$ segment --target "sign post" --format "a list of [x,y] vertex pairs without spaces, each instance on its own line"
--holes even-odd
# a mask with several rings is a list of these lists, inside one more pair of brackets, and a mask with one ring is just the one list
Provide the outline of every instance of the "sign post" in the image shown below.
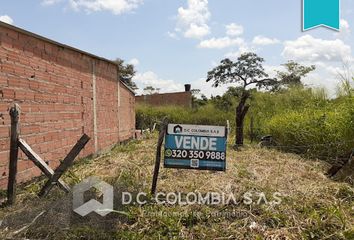
[[167,118],[165,117],[162,122],[162,125],[160,126],[159,135],[157,146],[155,163],[153,177],[152,185],[151,189],[151,193],[153,196],[156,192],[157,181],[159,172],[161,157],[161,152],[163,141],[165,135],[168,122]]

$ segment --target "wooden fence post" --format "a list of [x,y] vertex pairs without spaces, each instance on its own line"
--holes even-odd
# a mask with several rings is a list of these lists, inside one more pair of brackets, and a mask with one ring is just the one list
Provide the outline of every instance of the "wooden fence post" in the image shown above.
[[7,190],[7,204],[11,205],[15,203],[16,201],[16,179],[17,171],[18,153],[18,149],[19,127],[19,121],[20,109],[19,105],[15,103],[10,109],[9,113],[11,118],[11,126],[10,147],[9,169],[8,183]]
[[231,132],[230,122],[228,119],[226,122],[227,134],[228,137]]
[[160,125],[159,135],[156,152],[156,156],[155,163],[153,178],[151,190],[151,194],[154,195],[155,195],[156,192],[157,182],[159,171],[161,159],[161,151],[164,138],[166,131],[167,126],[168,124],[168,120],[166,116],[163,120],[161,127]]
[[254,118],[255,117],[251,116],[250,121],[250,140],[252,144],[254,140]]

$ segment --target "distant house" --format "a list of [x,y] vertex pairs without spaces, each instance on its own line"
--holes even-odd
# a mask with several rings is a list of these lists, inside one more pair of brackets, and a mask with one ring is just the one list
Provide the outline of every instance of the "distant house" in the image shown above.
[[191,85],[186,83],[185,87],[185,91],[181,92],[167,93],[159,94],[155,94],[136,96],[136,103],[140,103],[149,105],[154,106],[173,105],[186,107],[191,108],[192,106],[192,98]]

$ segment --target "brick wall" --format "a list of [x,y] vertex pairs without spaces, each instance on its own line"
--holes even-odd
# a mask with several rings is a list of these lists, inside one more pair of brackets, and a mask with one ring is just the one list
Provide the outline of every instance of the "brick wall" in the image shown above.
[[148,95],[136,96],[136,102],[150,105],[154,106],[169,105],[174,105],[188,107],[192,107],[192,94],[189,90],[185,92],[168,93],[162,94],[156,94]]
[[[7,184],[9,153],[9,140],[10,120],[8,109],[14,101],[21,106],[20,122],[21,138],[25,139],[34,150],[53,168],[57,167],[59,163],[84,132],[92,138],[80,155],[81,158],[108,148],[114,144],[132,138],[135,131],[135,96],[124,84],[117,80],[117,69],[115,64],[109,61],[70,47],[60,44],[6,24],[0,23],[0,188],[4,188]],[[20,159],[18,163],[18,181],[23,182],[40,175],[40,171],[20,152]]]

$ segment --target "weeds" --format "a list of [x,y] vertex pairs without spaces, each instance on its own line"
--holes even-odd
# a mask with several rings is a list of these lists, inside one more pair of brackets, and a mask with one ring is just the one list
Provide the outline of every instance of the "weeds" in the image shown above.
[[[228,150],[228,168],[226,173],[217,172],[165,169],[161,168],[157,192],[180,192],[184,194],[191,192],[216,192],[235,193],[239,204],[220,205],[160,205],[151,201],[141,206],[115,206],[116,213],[111,213],[103,218],[94,213],[82,218],[72,211],[70,195],[65,195],[55,187],[46,199],[38,199],[34,193],[37,192],[39,184],[30,185],[21,192],[18,202],[15,206],[1,210],[0,215],[4,222],[0,232],[0,238],[5,239],[23,226],[28,225],[39,212],[45,211],[35,223],[15,237],[33,239],[235,239],[352,239],[354,225],[353,188],[346,184],[333,182],[325,177],[321,171],[327,167],[327,163],[307,160],[293,154],[280,153],[276,151],[249,147],[239,152]],[[118,147],[100,157],[78,162],[64,177],[64,181],[73,183],[89,176],[97,176],[114,186],[117,191],[129,190],[149,192],[153,172],[156,143],[155,138],[129,143],[126,148]],[[280,192],[282,201],[279,206],[265,203],[247,205],[242,202],[242,195],[247,192],[264,192],[269,203],[273,200],[272,195],[276,192]],[[252,195],[254,202],[259,200],[258,195]]]
[[[272,135],[275,141],[278,145],[277,149],[287,152],[291,152],[304,155],[313,159],[324,159],[332,163],[338,158],[348,158],[348,153],[354,149],[354,98],[350,95],[344,96],[334,99],[328,99],[323,89],[312,89],[300,87],[292,87],[292,88],[274,93],[264,92],[257,92],[253,93],[253,98],[249,101],[250,109],[245,119],[244,129],[246,139],[252,136],[252,140],[259,141],[262,136],[268,135]],[[233,138],[235,127],[235,107],[237,103],[233,98],[232,105],[226,110],[215,103],[215,98],[200,107],[193,109],[171,106],[154,107],[143,105],[138,105],[136,115],[138,129],[145,129],[151,127],[165,116],[169,118],[171,123],[179,123],[209,125],[225,125],[228,119],[231,125],[231,133],[230,138]],[[253,119],[253,126],[251,131],[251,119]]]

